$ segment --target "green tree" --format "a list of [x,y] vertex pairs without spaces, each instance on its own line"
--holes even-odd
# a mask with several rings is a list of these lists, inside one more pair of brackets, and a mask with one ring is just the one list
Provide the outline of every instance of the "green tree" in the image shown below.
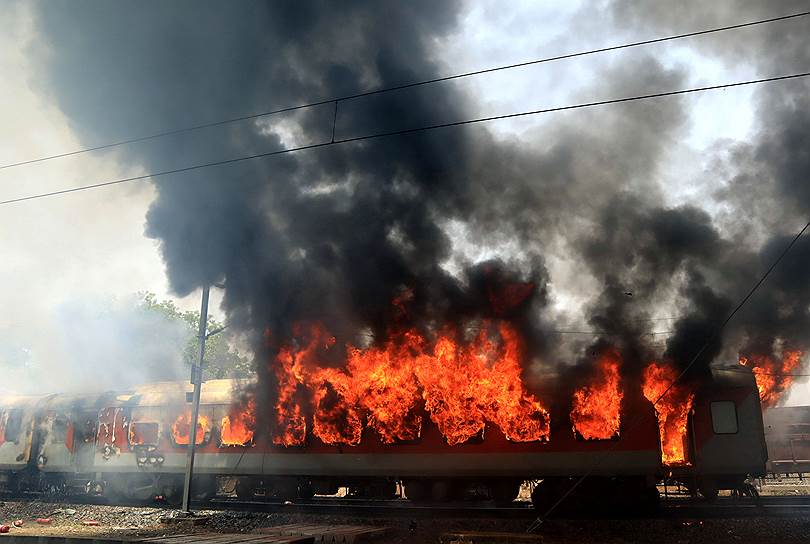
[[[253,372],[253,366],[250,359],[240,354],[236,348],[232,345],[234,336],[224,325],[209,315],[207,325],[208,332],[222,330],[218,334],[208,337],[205,346],[203,379],[232,378],[242,378],[249,377]],[[192,311],[182,311],[170,300],[158,300],[155,294],[150,292],[143,292],[138,294],[142,300],[141,305],[144,310],[159,313],[171,320],[184,323],[188,329],[188,340],[183,351],[183,360],[190,370],[192,365],[197,363],[199,348],[198,330],[199,326],[199,313]]]

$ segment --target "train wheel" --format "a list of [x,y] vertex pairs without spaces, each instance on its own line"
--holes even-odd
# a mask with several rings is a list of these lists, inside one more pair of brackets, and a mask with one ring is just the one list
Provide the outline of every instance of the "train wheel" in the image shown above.
[[627,477],[614,480],[613,484],[615,491],[614,496],[610,497],[604,501],[607,506],[607,512],[623,513],[626,514],[630,513],[649,514],[656,510],[659,504],[659,494],[656,486],[648,483],[645,478],[641,478]]
[[235,487],[235,493],[240,500],[250,500],[254,498],[257,487],[257,483],[255,479],[241,477],[237,479]]
[[490,496],[497,506],[506,506],[512,503],[517,498],[520,491],[521,482],[508,480],[499,480],[489,484],[489,488]]
[[430,496],[433,501],[440,502],[448,501],[451,497],[452,493],[452,486],[450,482],[446,480],[434,480],[430,486]]
[[394,499],[397,495],[397,485],[396,481],[390,480],[376,480],[371,484],[369,489],[371,497],[375,499]]
[[336,495],[339,493],[340,487],[339,483],[337,481],[329,480],[314,480],[310,482],[313,490],[316,495]]
[[195,477],[192,483],[192,499],[199,501],[209,501],[216,495],[217,487],[217,481],[215,476],[207,475]]
[[563,495],[567,488],[568,479],[554,478],[546,478],[537,483],[532,492],[531,497],[532,503],[535,508],[545,514]]
[[660,503],[660,494],[656,486],[646,486],[642,494],[641,510],[645,513],[652,513],[659,509]]
[[292,501],[298,498],[299,494],[298,479],[287,477],[282,477],[271,480],[265,480],[265,486],[266,494],[269,498],[271,496],[279,499]]
[[709,502],[713,501],[718,497],[719,489],[716,482],[712,480],[704,480],[699,483],[698,490],[705,500],[709,501]]
[[311,482],[308,480],[301,480],[298,485],[298,498],[306,500],[313,498],[315,494]]
[[158,484],[158,476],[151,474],[132,474],[125,478],[126,487],[123,491],[123,496],[130,501],[143,501],[150,500],[162,490]]
[[428,497],[428,487],[424,481],[418,480],[410,480],[403,482],[406,498],[414,502],[418,502],[426,500]]
[[175,478],[163,478],[160,483],[162,489],[161,493],[166,503],[172,506],[178,506],[182,503],[183,493],[183,481]]

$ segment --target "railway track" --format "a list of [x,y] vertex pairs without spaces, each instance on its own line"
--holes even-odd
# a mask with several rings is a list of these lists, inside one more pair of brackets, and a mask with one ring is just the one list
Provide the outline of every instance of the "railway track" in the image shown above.
[[[383,500],[371,500],[340,498],[316,498],[305,501],[257,500],[246,501],[233,498],[218,498],[207,502],[193,503],[193,509],[200,512],[213,511],[296,514],[369,518],[410,518],[414,519],[437,518],[535,519],[539,513],[527,502],[516,502],[506,507],[497,507],[488,502],[416,504],[401,499]],[[795,496],[766,496],[756,500],[721,497],[711,502],[681,498],[662,499],[660,507],[653,512],[639,513],[619,511],[601,513],[592,511],[583,512],[561,511],[557,517],[561,519],[587,519],[592,518],[615,519],[716,519],[774,517],[810,517],[810,495]],[[102,497],[80,496],[65,497],[43,496],[6,497],[7,502],[36,500],[58,506],[66,503],[131,507],[164,507],[168,514],[177,509],[171,505],[144,501],[114,502]]]
[[536,512],[529,502],[516,502],[511,506],[501,508],[485,502],[467,504],[460,502],[451,503],[417,504],[402,499],[384,500],[372,500],[329,498],[316,499],[292,503],[288,501],[243,501],[227,499],[212,501],[200,508],[244,510],[258,512],[274,512],[356,516],[403,517],[423,518],[438,517],[483,517],[503,519],[536,517]]

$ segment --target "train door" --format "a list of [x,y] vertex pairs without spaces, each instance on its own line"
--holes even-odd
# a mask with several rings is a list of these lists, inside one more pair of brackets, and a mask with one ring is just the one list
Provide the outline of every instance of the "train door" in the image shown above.
[[75,473],[74,456],[74,426],[67,413],[59,410],[49,410],[39,418],[36,435],[37,449],[36,464],[42,475],[41,485],[45,489],[53,491],[64,491],[71,484]]
[[25,425],[26,421],[22,407],[0,410],[0,468],[16,470],[24,468],[27,464],[29,459],[31,434]]
[[694,466],[696,478],[702,483],[699,487],[703,495],[709,497],[716,495],[718,489],[733,489],[739,487],[748,476],[758,476],[764,473],[767,457],[758,395],[756,389],[730,388],[716,388],[697,399],[694,406],[693,431],[693,442],[696,454]]
[[97,430],[97,412],[90,411],[76,414],[73,420],[74,430],[74,463],[78,472],[91,472],[93,468],[94,458],[96,445],[95,441]]

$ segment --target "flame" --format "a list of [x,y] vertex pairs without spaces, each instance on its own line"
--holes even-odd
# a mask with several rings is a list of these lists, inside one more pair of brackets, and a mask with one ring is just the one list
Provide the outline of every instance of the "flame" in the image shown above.
[[[178,416],[172,425],[171,430],[174,442],[178,445],[188,445],[190,442],[190,435],[192,414],[190,409],[186,409]],[[211,424],[209,418],[199,413],[198,418],[195,442],[196,445],[201,445],[205,440],[205,435],[211,431]]]
[[363,423],[351,377],[342,371],[334,368],[323,368],[313,372],[307,380],[312,390],[312,399],[315,410],[313,421],[313,434],[323,442],[329,444],[339,444],[358,445],[361,439]]
[[244,405],[237,404],[232,406],[229,411],[228,415],[222,418],[220,432],[220,441],[222,445],[240,446],[249,444],[253,441],[255,425],[256,425],[255,402],[251,397]]
[[459,344],[448,334],[441,335],[435,344],[432,355],[421,357],[416,370],[417,378],[422,386],[426,409],[450,445],[461,443],[483,432],[486,421],[492,422],[500,428],[508,440],[519,442],[547,440],[549,433],[549,413],[536,398],[526,392],[521,376],[520,345],[517,331],[501,321],[496,328],[501,341],[500,349],[489,333],[489,323],[484,323],[476,337],[468,344]]
[[[335,340],[319,325],[312,326],[299,337],[302,348],[295,352],[289,347],[282,348],[276,358],[275,372],[279,386],[274,442],[283,445],[302,444],[306,433],[306,423],[297,393],[302,385],[309,393],[313,414],[312,434],[326,444],[360,444],[364,427],[373,429],[384,443],[417,439],[421,432],[420,402],[451,445],[461,443],[482,434],[487,421],[498,425],[509,440],[527,441],[548,439],[549,414],[534,396],[527,393],[521,379],[521,354],[517,332],[503,322],[493,329],[487,322],[475,338],[467,344],[456,341],[452,331],[444,331],[433,344],[414,330],[393,334],[384,346],[362,349],[349,345],[344,368],[323,367],[318,358],[334,346]],[[496,331],[500,341],[491,338]]]
[[795,377],[788,375],[799,367],[804,353],[799,350],[789,350],[784,352],[781,361],[775,359],[766,355],[750,355],[746,356],[740,355],[739,360],[740,364],[750,367],[754,374],[762,406],[768,408],[776,405],[792,383]]
[[296,361],[290,347],[283,347],[279,352],[276,358],[277,365],[275,366],[274,373],[278,383],[278,394],[275,409],[275,431],[272,436],[273,443],[278,445],[291,446],[303,443],[306,435],[306,421],[301,406],[296,399],[299,381],[294,372]]
[[597,362],[595,375],[589,384],[579,389],[574,392],[571,419],[575,432],[579,433],[585,439],[609,439],[619,434],[621,404],[624,394],[620,388],[620,380],[619,369],[621,362],[621,357],[617,349],[608,349],[600,357]]
[[[667,391],[665,396],[654,406],[656,411],[659,427],[662,455],[662,461],[667,465],[688,464],[686,457],[686,440],[688,415],[695,395],[685,386],[681,384],[676,384]],[[651,362],[644,371],[642,379],[642,388],[645,398],[651,402],[657,401],[677,378],[676,370],[671,366],[663,363]]]
[[390,340],[383,348],[370,348],[365,351],[351,346],[348,350],[347,372],[353,377],[354,395],[355,400],[368,415],[367,425],[378,433],[383,443],[414,440],[420,437],[422,418],[413,410],[420,397],[419,387],[414,377],[415,360],[410,352],[421,347],[419,336],[406,332],[399,343]]

